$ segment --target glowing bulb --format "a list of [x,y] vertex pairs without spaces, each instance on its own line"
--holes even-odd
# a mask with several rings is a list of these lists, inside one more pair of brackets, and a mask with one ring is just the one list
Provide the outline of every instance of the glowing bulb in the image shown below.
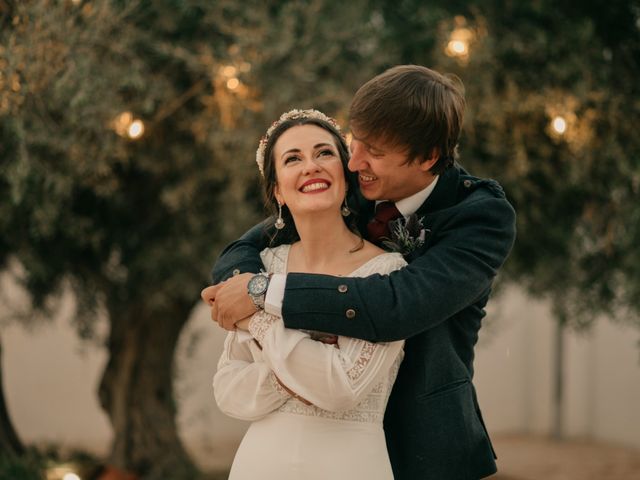
[[469,53],[469,46],[474,37],[474,33],[470,29],[460,27],[453,30],[450,35],[449,40],[445,49],[446,54],[451,57],[458,57],[463,60],[467,60]]
[[127,134],[130,138],[135,140],[139,138],[143,135],[145,130],[144,123],[140,120],[134,120],[129,126],[127,130]]
[[457,54],[462,55],[466,53],[467,51],[467,47],[466,43],[460,40],[454,40],[449,43],[449,44],[451,51]]
[[234,77],[236,75],[237,71],[236,67],[232,66],[227,66],[223,68],[223,75],[230,78],[230,77]]
[[553,118],[552,123],[552,127],[555,132],[561,135],[565,133],[567,126],[566,120],[561,116],[557,116]]
[[126,111],[116,116],[111,125],[118,135],[123,136],[127,135],[127,130],[130,126],[133,120],[133,116],[131,112]]
[[81,480],[81,478],[76,474],[72,472],[65,474],[62,479],[63,480]]
[[118,116],[116,120],[119,123],[124,125],[128,125],[132,122],[133,118],[133,116],[131,112],[125,111]]
[[239,80],[236,78],[230,78],[226,83],[227,88],[231,89],[229,90],[233,90],[237,89],[240,84]]

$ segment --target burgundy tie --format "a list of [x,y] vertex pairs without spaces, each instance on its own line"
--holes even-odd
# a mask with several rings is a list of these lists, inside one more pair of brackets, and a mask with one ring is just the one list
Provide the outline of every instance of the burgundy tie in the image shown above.
[[389,222],[390,222],[402,216],[402,215],[396,207],[394,203],[389,201],[385,201],[380,203],[376,206],[375,215],[373,219],[367,224],[368,236],[368,240],[379,245],[381,242],[382,238],[390,238]]

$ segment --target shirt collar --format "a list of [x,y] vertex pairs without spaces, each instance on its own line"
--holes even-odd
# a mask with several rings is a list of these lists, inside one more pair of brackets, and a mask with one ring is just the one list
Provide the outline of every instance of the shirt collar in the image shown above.
[[[424,189],[408,197],[395,202],[395,205],[399,212],[406,218],[415,213],[426,200],[433,191],[438,181],[439,176],[435,176],[434,180]],[[378,200],[375,205],[381,202]]]

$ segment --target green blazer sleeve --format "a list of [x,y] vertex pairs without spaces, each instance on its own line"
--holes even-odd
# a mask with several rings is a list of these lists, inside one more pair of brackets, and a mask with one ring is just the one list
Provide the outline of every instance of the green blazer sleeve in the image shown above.
[[482,188],[467,197],[460,203],[425,216],[425,225],[430,232],[422,249],[407,267],[386,276],[376,275],[364,278],[346,278],[305,274],[288,274],[283,307],[283,316],[286,327],[321,331],[373,341],[392,341],[409,338],[435,326],[488,295],[493,279],[512,247],[515,237],[515,211],[502,195],[497,195],[489,189]]
[[269,239],[267,235],[267,227],[269,220],[266,220],[250,229],[238,240],[232,243],[225,248],[218,259],[213,268],[211,276],[214,284],[225,280],[232,276],[236,270],[242,273],[247,272],[256,273],[264,268],[262,261],[259,254],[265,248],[269,245]]

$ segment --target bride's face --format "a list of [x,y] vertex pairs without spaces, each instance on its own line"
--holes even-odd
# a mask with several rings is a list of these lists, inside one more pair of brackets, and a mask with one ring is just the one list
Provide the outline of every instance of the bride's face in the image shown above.
[[273,154],[277,183],[275,190],[276,199],[283,205],[287,205],[293,216],[315,212],[335,210],[337,216],[345,196],[345,182],[343,166],[333,136],[327,131],[315,125],[298,125],[289,129],[282,134],[274,145]]

